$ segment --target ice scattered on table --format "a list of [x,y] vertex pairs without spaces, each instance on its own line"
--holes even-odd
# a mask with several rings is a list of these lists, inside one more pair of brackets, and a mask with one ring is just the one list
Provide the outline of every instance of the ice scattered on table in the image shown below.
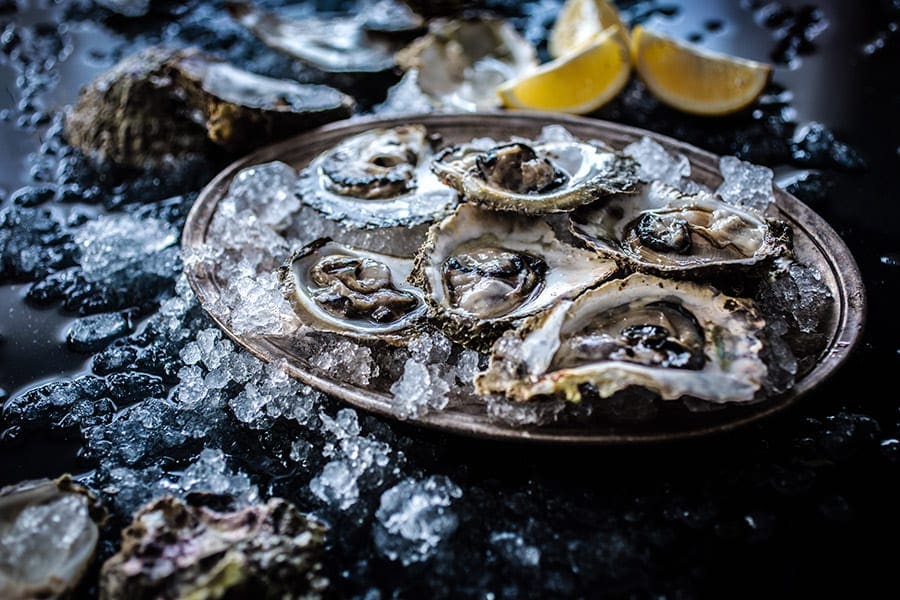
[[761,212],[765,211],[775,200],[773,188],[773,171],[767,167],[755,165],[741,160],[733,156],[725,156],[720,159],[719,165],[720,171],[724,179],[716,191],[717,195],[726,202]]
[[102,217],[87,223],[75,233],[74,239],[81,248],[81,267],[88,280],[95,281],[109,278],[117,273],[132,270],[168,275],[171,271],[171,264],[165,258],[173,258],[178,253],[176,248],[158,260],[163,251],[174,245],[178,238],[178,231],[165,221],[152,218],[141,220],[129,215],[100,216]]
[[405,479],[382,494],[376,516],[378,522],[375,526],[374,537],[377,550],[389,560],[401,562],[404,566],[429,559],[442,541],[450,537],[458,528],[458,517],[449,508],[454,500],[462,497],[462,490],[446,477],[433,475],[423,480]]
[[70,327],[66,335],[66,342],[71,349],[81,352],[87,352],[99,350],[114,339],[126,333],[129,328],[128,319],[119,312],[105,313],[83,317],[75,321]]
[[686,156],[680,153],[670,154],[662,145],[648,137],[644,135],[638,142],[634,142],[624,147],[624,152],[634,158],[639,163],[639,175],[642,180],[647,182],[659,180],[674,186],[678,186],[682,179],[690,176],[691,172],[690,164]]
[[236,504],[242,506],[253,504],[259,500],[259,494],[256,486],[252,484],[248,476],[241,472],[234,472],[228,468],[223,450],[207,448],[201,451],[196,461],[183,471],[180,477],[173,482],[162,480],[159,486],[161,491],[182,495],[192,492],[200,492],[221,495],[227,495],[233,498]]
[[525,543],[524,539],[516,533],[512,532],[496,532],[491,534],[489,542],[505,560],[516,565],[526,567],[538,567],[540,564],[541,553],[539,548]]

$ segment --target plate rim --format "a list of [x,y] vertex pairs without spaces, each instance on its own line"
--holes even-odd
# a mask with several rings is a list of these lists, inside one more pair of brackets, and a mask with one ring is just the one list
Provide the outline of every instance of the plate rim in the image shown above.
[[[777,208],[785,217],[802,226],[833,273],[838,289],[835,334],[812,370],[786,392],[769,401],[750,406],[751,412],[726,421],[685,430],[632,434],[625,432],[576,435],[538,426],[519,427],[494,420],[477,420],[467,413],[434,411],[417,418],[403,419],[391,410],[387,395],[351,386],[300,368],[289,362],[285,366],[289,375],[352,406],[399,422],[482,439],[573,445],[624,445],[695,439],[725,433],[764,419],[793,407],[836,373],[860,344],[867,314],[866,292],[859,267],[848,247],[826,220],[789,192],[776,187]],[[372,127],[389,127],[417,121],[428,126],[459,126],[461,122],[491,120],[510,122],[512,130],[518,121],[537,127],[554,124],[593,128],[625,137],[647,136],[668,148],[685,154],[694,169],[695,157],[717,165],[720,156],[690,144],[653,131],[599,119],[529,111],[486,111],[477,113],[428,113],[383,117],[374,115],[338,121],[309,130],[287,139],[258,149],[230,163],[203,188],[189,211],[180,240],[182,249],[195,248],[203,243],[220,198],[215,195],[240,169],[272,160],[305,140],[338,133],[350,135]],[[184,266],[184,271],[202,309],[232,340],[261,360],[268,362],[278,358],[272,352],[283,352],[275,342],[255,335],[251,339],[235,334],[204,301],[212,281],[201,268]]]

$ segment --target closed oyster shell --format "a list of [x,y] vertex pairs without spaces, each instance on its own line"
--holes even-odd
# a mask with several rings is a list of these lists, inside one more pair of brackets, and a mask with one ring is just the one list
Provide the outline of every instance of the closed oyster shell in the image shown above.
[[464,204],[459,206],[454,214],[432,227],[415,260],[415,266],[409,280],[424,290],[430,314],[438,319],[445,334],[469,347],[486,350],[496,337],[524,318],[608,279],[617,270],[614,262],[602,259],[592,252],[574,247],[558,239],[547,222],[536,218],[484,210],[472,205]]
[[401,225],[407,226],[431,222],[446,215],[457,203],[457,193],[441,183],[428,167],[433,151],[427,130],[423,125],[411,124],[387,129],[373,129],[346,139],[314,159],[300,175],[298,182],[298,191],[304,203],[317,209],[330,219],[366,228],[386,227]]
[[343,246],[324,237],[305,246],[293,254],[279,271],[284,293],[303,322],[316,330],[333,332],[360,339],[377,339],[398,345],[405,343],[425,312],[425,303],[421,291],[406,282],[413,265],[411,260]]
[[71,592],[78,584],[93,559],[99,536],[99,526],[107,516],[94,496],[84,488],[74,483],[69,475],[65,475],[57,480],[37,480],[25,482],[0,490],[0,597],[5,599],[62,597]]
[[604,202],[580,208],[570,214],[570,231],[602,254],[639,271],[680,276],[703,277],[728,269],[748,269],[768,265],[777,257],[789,255],[791,250],[791,231],[785,223],[767,218],[757,212],[724,202],[703,191],[687,194],[670,185],[658,181],[645,186],[639,194],[617,195]]
[[301,513],[287,501],[277,498],[233,512],[221,512],[202,506],[193,506],[167,495],[142,507],[122,534],[122,549],[103,565],[100,576],[100,598],[104,600],[170,598],[242,598],[261,593],[266,597],[289,598],[320,598],[329,582],[321,574],[321,559],[326,528],[322,523]]
[[474,145],[453,146],[442,151],[432,161],[432,169],[444,183],[456,189],[466,201],[494,210],[534,214],[564,212],[615,193],[628,192],[636,188],[639,181],[636,162],[631,158],[613,150],[589,144],[569,141],[532,142],[523,140],[498,145],[488,149]]
[[763,347],[761,332],[766,323],[750,300],[729,297],[710,286],[636,273],[587,291],[574,300],[566,300],[524,321],[518,329],[507,333],[494,345],[489,368],[474,378],[478,394],[502,394],[511,399],[522,401],[555,395],[576,402],[581,400],[583,384],[604,399],[631,386],[645,388],[667,401],[689,396],[716,403],[754,401],[768,373],[760,354]]

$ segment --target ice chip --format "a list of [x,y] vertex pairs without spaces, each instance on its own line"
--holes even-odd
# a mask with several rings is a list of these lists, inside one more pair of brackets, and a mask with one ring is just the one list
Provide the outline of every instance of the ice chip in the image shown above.
[[767,167],[754,165],[748,162],[742,161],[733,156],[725,156],[720,159],[719,167],[724,180],[715,192],[723,201],[762,213],[775,201],[773,187],[773,171]]
[[662,181],[671,185],[678,185],[682,178],[690,176],[691,170],[688,158],[681,154],[671,155],[661,144],[644,135],[638,142],[633,142],[624,148],[624,152],[634,158],[639,163],[639,175],[642,180],[649,182],[656,180]]

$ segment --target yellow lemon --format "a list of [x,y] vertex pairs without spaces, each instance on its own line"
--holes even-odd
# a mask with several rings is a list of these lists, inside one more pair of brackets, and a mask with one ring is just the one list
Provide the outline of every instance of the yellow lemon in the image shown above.
[[615,6],[607,0],[567,0],[563,6],[550,33],[548,41],[548,51],[552,58],[558,58],[570,53],[582,50],[591,44],[600,33],[612,26],[618,26],[622,41],[627,47],[628,43],[627,29],[623,23]]
[[619,27],[615,26],[602,31],[584,50],[569,54],[544,65],[530,73],[508,81],[498,87],[498,94],[505,107],[584,114],[597,109],[619,93],[627,82],[630,74],[630,61],[627,50],[621,40]]
[[712,52],[645,30],[638,25],[631,33],[631,50],[632,60],[639,75],[651,92],[661,101],[679,110],[700,115],[722,115],[737,111],[751,104],[762,92],[772,73],[772,67],[766,64]]

